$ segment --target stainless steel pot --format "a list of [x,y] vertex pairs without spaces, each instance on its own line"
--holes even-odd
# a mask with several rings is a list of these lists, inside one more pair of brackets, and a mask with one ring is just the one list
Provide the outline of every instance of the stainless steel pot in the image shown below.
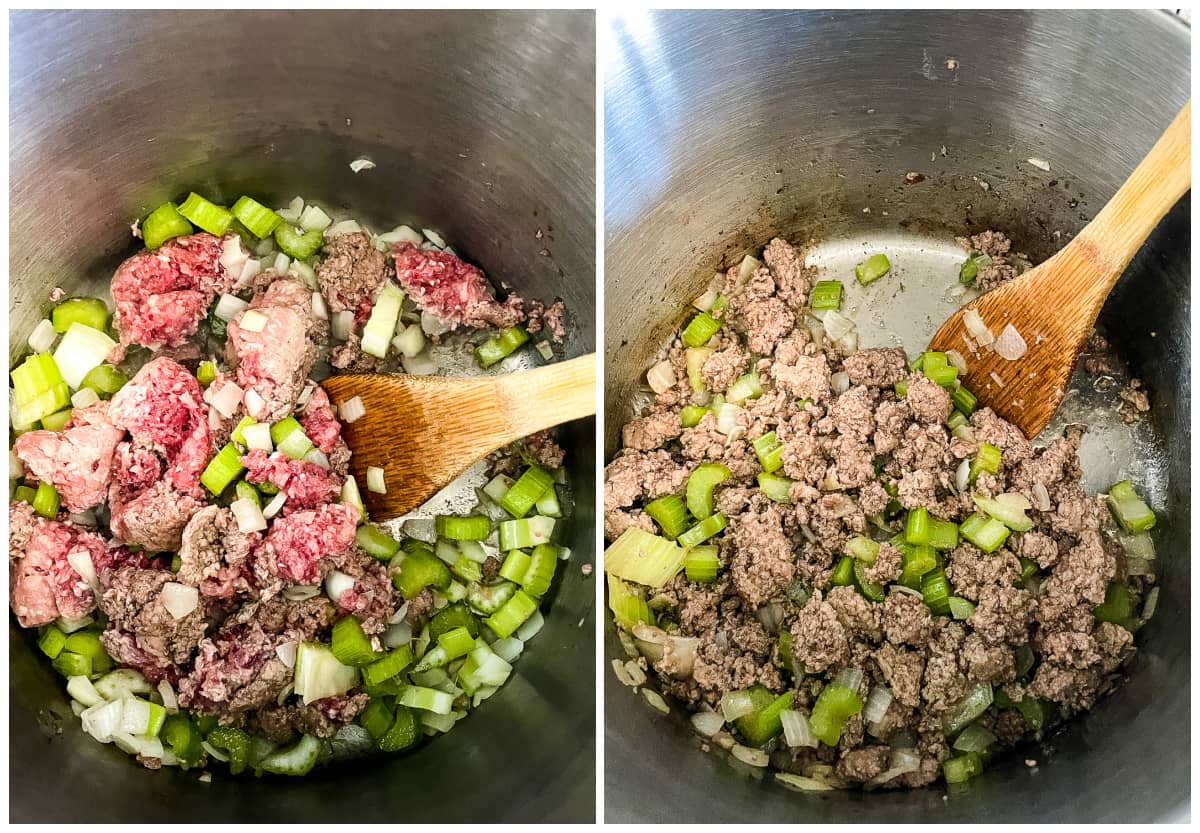
[[[11,19],[11,91],[10,356],[16,355],[56,284],[71,292],[103,292],[114,266],[132,250],[128,224],[163,201],[194,189],[221,201],[249,192],[279,204],[298,193],[381,223],[404,221],[441,230],[461,254],[530,297],[564,297],[572,317],[566,353],[577,356],[594,349],[595,221],[594,17],[591,12],[415,13],[142,13],[15,13]],[[569,426],[567,441],[579,508],[571,544],[575,554],[544,632],[521,660],[513,681],[457,730],[409,756],[333,769],[299,780],[215,777],[207,785],[178,769],[147,773],[123,754],[82,737],[55,674],[36,654],[29,633],[10,627],[10,812],[12,821],[311,822],[590,820],[594,812],[594,584],[577,567],[593,559],[594,425],[589,421]],[[378,168],[354,175],[347,164],[364,155]]]
[[[1100,208],[1189,96],[1189,35],[1186,26],[1164,13],[1078,12],[662,12],[618,16],[600,35],[606,52],[606,450],[611,454],[652,358],[716,270],[779,234],[796,243],[819,237],[826,262],[852,266],[855,252],[886,244],[908,266],[890,288],[855,295],[858,318],[903,331],[901,341],[912,351],[958,300],[941,297],[957,268],[951,237],[992,227],[1010,231],[1019,250],[1041,260]],[[1101,324],[1152,391],[1153,412],[1135,432],[1094,408],[1099,402],[1082,379],[1066,415],[1094,423],[1097,440],[1083,450],[1090,487],[1111,473],[1132,467],[1147,483],[1160,518],[1158,546],[1162,592],[1157,617],[1141,633],[1129,683],[1032,756],[1040,763],[1032,772],[1018,757],[997,765],[946,800],[943,786],[912,792],[795,794],[700,751],[678,710],[667,720],[615,682],[606,686],[605,802],[608,821],[811,822],[1181,821],[1189,814],[1189,439],[1189,207],[1186,199],[1162,222],[1102,312]],[[621,655],[609,624],[607,655]],[[921,172],[925,181],[905,186],[906,172]],[[1049,173],[1027,162],[1029,157],[1050,162]]]

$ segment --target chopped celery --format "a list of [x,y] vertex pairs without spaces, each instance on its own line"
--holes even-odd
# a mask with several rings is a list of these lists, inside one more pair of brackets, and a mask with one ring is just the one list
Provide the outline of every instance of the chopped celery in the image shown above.
[[474,582],[482,579],[482,570],[480,564],[464,555],[461,555],[451,566],[451,572],[458,578],[466,582]]
[[982,715],[993,703],[993,693],[992,686],[988,683],[978,683],[972,687],[962,699],[945,713],[942,718],[943,731],[946,736],[952,736]]
[[354,616],[345,616],[334,623],[332,631],[332,639],[331,650],[338,661],[344,665],[359,667],[372,663],[378,658],[372,646],[370,638],[365,634],[359,621]]
[[693,391],[699,391],[705,388],[702,372],[704,364],[715,351],[709,348],[701,347],[692,347],[685,350],[685,360],[690,385]]
[[451,603],[434,615],[429,624],[429,634],[431,639],[435,640],[442,634],[459,627],[465,628],[472,637],[478,637],[479,633],[478,620],[464,603]]
[[359,723],[377,743],[387,732],[394,720],[394,712],[385,699],[372,699],[358,716]]
[[760,747],[783,732],[780,712],[794,707],[794,697],[789,693],[774,697],[769,690],[760,684],[754,684],[743,691],[749,698],[754,710],[736,719],[735,726],[751,746]]
[[394,572],[392,578],[395,587],[407,601],[413,599],[425,588],[431,586],[440,590],[445,590],[451,582],[450,570],[443,561],[423,550],[414,550],[406,554],[399,566],[398,572]]
[[270,236],[284,220],[277,213],[247,196],[242,196],[233,204],[231,212],[252,234],[261,239]]
[[978,403],[977,397],[969,390],[964,386],[960,385],[951,392],[951,399],[956,411],[968,417],[976,410]]
[[535,507],[537,514],[548,517],[559,519],[564,517],[564,512],[559,497],[556,485],[551,485],[536,503]]
[[667,494],[645,504],[644,510],[659,526],[664,537],[675,541],[688,527],[689,522],[688,511],[682,498],[674,494]]
[[755,453],[760,463],[768,474],[778,470],[783,464],[782,458],[783,444],[777,440],[776,432],[772,431],[762,435],[752,442]]
[[271,439],[277,450],[290,459],[297,460],[303,460],[315,447],[304,431],[295,417],[289,416],[272,424],[270,429]]
[[108,321],[108,310],[104,301],[96,298],[72,298],[63,301],[56,305],[51,314],[51,319],[54,331],[58,333],[66,333],[72,323],[78,322],[99,331],[105,331]]
[[42,629],[37,642],[39,648],[48,658],[53,659],[57,657],[64,648],[67,636],[58,628],[52,624],[46,626]]
[[41,421],[42,429],[57,432],[63,430],[70,420],[74,409],[68,408],[61,411],[44,416]]
[[969,467],[969,478],[972,483],[980,472],[987,472],[993,474],[998,473],[1002,457],[1002,453],[999,448],[991,444],[985,442],[980,444],[976,456],[972,460]]
[[705,518],[678,537],[679,545],[686,548],[698,545],[724,530],[727,525],[727,519],[721,512],[717,512]]
[[873,602],[883,602],[886,595],[886,589],[882,584],[869,580],[866,575],[868,564],[856,558],[852,564],[856,586],[864,597]]
[[843,290],[842,282],[835,280],[824,280],[814,283],[811,295],[811,308],[815,311],[840,309]]
[[922,577],[937,566],[937,558],[934,549],[927,545],[909,545],[901,541],[891,541],[901,551],[902,565],[902,572],[899,583],[910,588],[920,590]]
[[491,522],[486,516],[480,515],[463,516],[441,515],[436,517],[435,526],[436,532],[440,537],[457,541],[483,541],[491,534]]
[[717,333],[722,323],[707,312],[701,312],[692,319],[682,333],[681,338],[686,347],[696,348],[704,347],[713,336]]
[[145,218],[141,226],[142,237],[147,249],[152,250],[157,249],[168,240],[177,237],[190,235],[193,231],[191,224],[180,214],[176,205],[170,201],[161,205]]
[[400,316],[405,294],[394,283],[386,282],[371,311],[369,318],[364,327],[361,340],[362,351],[377,358],[385,359],[396,329],[396,323]]
[[942,763],[943,773],[947,784],[963,783],[980,774],[983,770],[983,761],[980,753],[972,751],[946,760]]
[[748,400],[760,397],[763,392],[761,382],[757,373],[752,371],[738,378],[726,391],[726,401],[739,405]]
[[215,204],[192,191],[185,201],[178,208],[178,213],[203,230],[218,237],[224,235],[233,221],[234,216],[226,207]]
[[301,261],[305,261],[314,255],[321,247],[325,239],[322,230],[314,229],[299,234],[289,223],[282,223],[274,230],[274,238],[277,246],[286,255]]
[[271,752],[259,764],[260,769],[274,774],[290,776],[303,776],[308,774],[317,763],[322,747],[322,742],[319,738],[309,735],[304,735],[293,746]]
[[400,542],[375,525],[364,523],[356,529],[355,539],[356,545],[369,555],[383,561],[388,561],[399,552]]
[[936,550],[947,550],[955,548],[958,544],[959,529],[958,525],[951,521],[945,521],[935,518],[930,519],[930,539],[928,543]]
[[1002,494],[990,499],[978,493],[973,493],[973,500],[978,508],[992,518],[1000,522],[1013,531],[1025,532],[1033,529],[1033,523],[1025,514],[1031,505],[1028,499],[1016,492]]
[[408,686],[402,692],[398,699],[399,704],[416,709],[432,712],[436,714],[449,714],[453,706],[453,695],[431,688],[416,686]]
[[810,724],[814,734],[820,741],[831,747],[836,747],[840,739],[843,725],[848,718],[859,713],[863,707],[862,700],[856,692],[842,685],[831,683],[822,690],[812,708]]
[[249,759],[251,740],[250,736],[241,729],[230,726],[221,726],[210,732],[205,739],[213,747],[228,754],[230,773],[236,775],[244,771]]
[[522,590],[516,590],[508,601],[498,610],[488,617],[484,621],[499,638],[506,638],[510,636],[536,611],[538,606],[537,601]]
[[38,483],[32,504],[35,513],[44,518],[53,519],[57,516],[60,508],[60,497],[53,484],[43,481]]
[[885,254],[880,253],[869,257],[855,267],[855,276],[859,283],[865,286],[886,275],[891,269],[890,261]]
[[90,677],[93,673],[92,661],[90,657],[63,650],[52,662],[52,667],[65,677],[83,676]]
[[1144,532],[1154,527],[1156,520],[1156,516],[1146,503],[1139,498],[1129,481],[1125,480],[1113,485],[1108,491],[1108,504],[1111,512],[1124,531],[1128,533]]
[[1093,613],[1097,621],[1113,623],[1126,627],[1133,617],[1133,599],[1128,586],[1124,582],[1114,581],[1107,586],[1103,603],[1093,608]]
[[694,427],[699,424],[705,414],[709,412],[709,408],[697,405],[687,405],[682,408],[680,414],[682,428],[689,428]]
[[394,719],[387,732],[377,739],[377,744],[381,751],[390,752],[400,751],[414,745],[419,738],[417,719],[405,705],[397,705]]
[[213,361],[204,361],[199,364],[196,374],[198,382],[205,387],[212,384],[216,378],[216,363]]
[[187,716],[180,713],[167,715],[160,733],[160,737],[166,747],[170,749],[185,769],[198,763],[204,755],[202,744],[202,735]]
[[201,476],[200,481],[214,496],[218,496],[237,478],[246,470],[240,460],[240,454],[237,448],[231,442],[226,444],[218,454],[209,462]]
[[917,507],[909,511],[906,521],[904,534],[906,542],[913,545],[929,545],[932,539],[931,518],[928,510],[923,507]]
[[922,578],[921,585],[922,597],[926,604],[934,614],[943,615],[950,613],[950,588],[943,569],[939,567],[935,567]]
[[626,630],[630,630],[639,623],[654,625],[655,619],[646,601],[637,590],[628,586],[618,578],[610,573],[607,577],[609,592],[609,607],[613,613],[616,624]]
[[967,620],[974,613],[976,606],[968,600],[957,596],[950,596],[948,599],[948,609],[953,618],[957,620]]
[[529,340],[529,334],[523,327],[513,326],[490,338],[475,349],[475,357],[478,364],[484,369],[489,368],[510,355]]
[[542,544],[533,549],[529,566],[521,582],[522,588],[530,595],[539,597],[545,594],[549,589],[554,576],[558,560],[558,551],[556,547],[546,544]]
[[868,565],[874,564],[878,555],[880,547],[879,543],[860,535],[852,537],[848,540],[845,547],[847,554]]
[[790,489],[793,483],[791,479],[783,476],[762,471],[756,478],[760,489],[767,497],[776,502],[783,503],[791,502]]
[[1004,524],[997,520],[985,517],[977,513],[973,513],[959,526],[962,537],[969,541],[985,553],[992,553],[1003,544],[1009,535],[1009,530]]
[[413,663],[413,650],[411,644],[406,644],[398,648],[388,652],[375,661],[363,667],[361,672],[364,682],[369,685],[377,685],[395,677]]
[[13,425],[18,426],[27,426],[67,406],[70,401],[70,391],[52,355],[48,353],[36,353],[27,357],[22,364],[12,370],[10,375],[13,383]]
[[511,599],[517,589],[516,585],[509,581],[500,581],[502,582],[486,585],[473,583],[469,586],[466,598],[470,609],[481,615],[486,616],[496,612]]
[[831,574],[830,583],[836,586],[851,586],[854,582],[854,559],[849,556],[843,556],[836,564]]
[[[686,488],[687,509],[698,520],[706,519],[713,514],[713,492],[715,487],[730,476],[730,470],[726,466],[716,463],[702,463],[696,467],[688,477]],[[678,537],[681,531],[672,537]]]
[[521,550],[512,550],[507,554],[499,572],[499,577],[520,584],[531,562],[531,555]]
[[460,626],[445,632],[437,637],[437,643],[447,654],[448,659],[452,660],[466,655],[475,649],[475,639],[465,627]]
[[689,581],[701,583],[711,583],[715,580],[720,564],[718,547],[714,545],[701,545],[693,548],[686,553],[684,561],[685,572]]
[[88,388],[94,390],[101,399],[109,399],[129,381],[129,377],[109,364],[100,364],[88,372],[81,381],[80,388]]
[[499,525],[499,541],[501,550],[522,549],[530,548],[543,543],[549,543],[555,527],[555,519],[543,516],[536,515],[507,521],[502,521]]
[[500,502],[501,507],[515,518],[524,517],[547,491],[553,489],[553,476],[539,466],[531,464],[504,495]]
[[235,484],[235,495],[237,500],[248,500],[261,510],[262,506],[261,495],[255,487],[242,479]]

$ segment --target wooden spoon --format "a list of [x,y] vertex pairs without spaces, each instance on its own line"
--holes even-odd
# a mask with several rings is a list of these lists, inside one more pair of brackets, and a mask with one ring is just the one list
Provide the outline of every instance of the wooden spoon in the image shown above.
[[[352,451],[351,469],[371,517],[380,520],[396,517],[417,507],[486,454],[540,430],[596,413],[595,353],[528,371],[489,377],[450,378],[391,374],[347,374],[330,377],[321,383],[335,407],[359,395],[365,407],[366,415],[343,427],[343,434]],[[365,471],[368,466],[384,468],[386,495],[368,491]]]
[[[945,322],[929,344],[932,351],[956,350],[964,356],[968,369],[961,381],[977,396],[981,407],[985,404],[1033,438],[1049,423],[1063,396],[1077,356],[1089,336],[1102,305],[1129,262],[1165,214],[1190,190],[1190,100],[1111,200],[1067,246],[1039,266],[968,303]],[[982,347],[972,351],[963,336],[976,343],[964,325],[964,312],[974,309],[995,338],[1010,324],[1023,339],[1028,350],[1017,360],[1008,360]]]

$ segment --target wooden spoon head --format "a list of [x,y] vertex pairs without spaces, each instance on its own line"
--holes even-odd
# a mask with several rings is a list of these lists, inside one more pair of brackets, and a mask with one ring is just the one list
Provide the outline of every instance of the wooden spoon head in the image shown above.
[[[930,350],[940,351],[957,350],[964,358],[968,369],[960,380],[978,399],[980,407],[988,406],[1032,439],[1048,425],[1064,395],[1077,357],[1093,327],[1099,304],[1083,271],[1094,276],[1094,270],[1087,263],[1082,271],[1071,257],[1056,257],[970,302],[946,320],[930,342]],[[967,331],[963,316],[966,310],[975,310],[996,339],[1010,323],[1025,341],[1026,351],[1019,359],[1009,360],[980,345]],[[1066,249],[1059,255],[1071,255]]]
[[[352,452],[350,467],[370,516],[378,520],[393,518],[413,510],[465,471],[470,465],[503,443],[508,424],[494,424],[504,416],[488,406],[489,380],[415,376],[404,374],[339,374],[321,383],[335,407],[359,395],[367,413],[355,422],[343,425],[343,435]],[[368,466],[384,468],[386,494],[368,491],[366,473]]]

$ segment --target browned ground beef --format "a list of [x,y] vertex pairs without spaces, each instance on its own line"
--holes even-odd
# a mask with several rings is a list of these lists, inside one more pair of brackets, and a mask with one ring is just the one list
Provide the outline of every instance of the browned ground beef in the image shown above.
[[[682,573],[660,590],[649,590],[661,625],[697,642],[691,669],[660,660],[650,664],[663,690],[692,707],[716,707],[724,694],[759,682],[776,694],[790,691],[805,714],[830,678],[848,667],[865,672],[860,695],[885,685],[894,699],[882,719],[869,723],[860,715],[847,720],[837,749],[787,749],[789,771],[810,772],[814,766],[837,787],[863,783],[889,769],[892,738],[904,737],[919,757],[919,767],[888,785],[918,787],[940,778],[942,761],[953,754],[940,724],[975,684],[990,683],[999,702],[978,719],[1008,748],[1035,734],[1016,704],[1024,697],[1067,717],[1092,706],[1134,650],[1132,634],[1121,625],[1097,622],[1093,614],[1110,582],[1124,580],[1123,563],[1101,532],[1109,514],[1080,487],[1079,441],[1085,428],[1075,425],[1047,448],[1036,448],[1014,427],[986,408],[976,411],[956,437],[945,424],[953,409],[949,391],[908,367],[908,357],[896,348],[863,349],[846,356],[834,344],[813,342],[802,311],[815,277],[802,253],[778,238],[766,248],[764,265],[740,283],[738,266],[725,275],[725,321],[701,367],[707,391],[694,396],[686,380],[686,351],[677,339],[668,354],[681,382],[622,430],[623,447],[605,469],[605,534],[611,541],[631,527],[660,532],[642,507],[667,493],[683,495],[690,470],[702,462],[721,462],[731,471],[714,496],[729,525],[717,538],[722,566],[714,584],[691,583]],[[971,491],[990,496],[1014,491],[1037,505],[1035,487],[1049,496],[1048,511],[1028,510],[1033,530],[1014,533],[991,555],[964,540],[939,555],[953,594],[977,606],[965,622],[931,612],[919,593],[899,585],[906,555],[886,540],[902,529],[905,511],[923,507],[936,517],[960,523],[976,510]],[[733,433],[720,433],[712,413],[690,428],[681,428],[680,410],[728,387],[749,369],[759,371],[763,396],[743,403]],[[855,586],[832,586],[833,569],[855,534],[885,542],[864,579],[884,585],[882,601],[871,601]],[[783,446],[780,474],[792,479],[787,503],[772,502],[756,487],[761,466],[749,442],[773,430]],[[978,277],[984,289],[1016,274],[1010,240],[994,231],[963,241],[970,250],[993,258]],[[959,492],[955,471],[987,442],[1003,451],[999,472],[980,474],[970,489]],[[1145,395],[1135,384],[1121,394],[1132,409],[1145,410]],[[843,370],[850,382],[842,394],[834,393],[833,376]],[[782,633],[790,640],[791,666],[776,645]],[[1033,580],[1022,580],[1023,557],[1037,568]],[[906,396],[894,391],[904,380]]]

